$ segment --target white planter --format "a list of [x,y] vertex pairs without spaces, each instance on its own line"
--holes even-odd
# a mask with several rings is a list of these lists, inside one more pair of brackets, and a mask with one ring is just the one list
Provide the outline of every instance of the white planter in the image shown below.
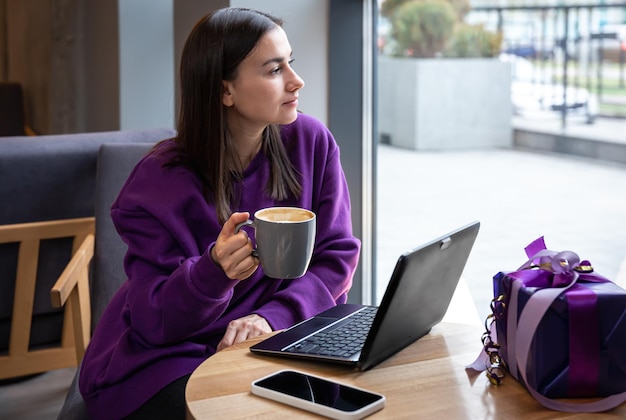
[[382,137],[388,137],[392,145],[417,150],[427,150],[512,147],[512,110],[510,92],[511,80],[509,64],[495,59],[422,59],[379,56],[378,98],[379,130]]

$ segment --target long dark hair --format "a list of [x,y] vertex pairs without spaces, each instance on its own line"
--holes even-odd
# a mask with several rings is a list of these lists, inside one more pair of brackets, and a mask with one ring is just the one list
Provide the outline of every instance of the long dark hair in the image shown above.
[[[180,68],[180,86],[181,98],[177,142],[182,152],[180,163],[189,165],[203,181],[207,201],[214,203],[220,223],[224,223],[232,212],[231,208],[238,199],[234,184],[242,178],[243,169],[228,134],[225,109],[222,101],[223,81],[235,80],[239,65],[254,48],[261,37],[270,30],[282,25],[282,20],[262,12],[241,8],[225,8],[210,13],[196,24],[188,37],[182,53]],[[298,198],[302,189],[295,170],[288,158],[280,136],[280,126],[270,124],[263,132],[262,150],[271,162],[271,174],[265,192],[275,200],[285,200],[291,195]]]

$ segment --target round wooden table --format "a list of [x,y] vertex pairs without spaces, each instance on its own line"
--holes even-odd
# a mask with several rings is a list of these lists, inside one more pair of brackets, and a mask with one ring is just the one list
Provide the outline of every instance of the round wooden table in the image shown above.
[[[554,412],[543,407],[512,377],[506,376],[502,386],[492,386],[483,373],[475,375],[467,373],[465,366],[473,362],[481,350],[481,328],[477,326],[447,323],[440,323],[429,334],[375,367],[363,372],[345,366],[252,354],[248,347],[267,337],[261,337],[241,343],[216,354],[200,365],[191,376],[187,385],[186,398],[189,417],[198,419],[219,418],[231,419],[251,417],[269,419],[320,418],[313,414],[250,394],[250,385],[252,381],[282,369],[289,368],[304,371],[381,393],[386,396],[385,408],[372,415],[372,419],[424,418],[432,419],[512,419],[581,418],[581,414]],[[594,415],[593,419],[626,418],[626,404],[610,412]]]

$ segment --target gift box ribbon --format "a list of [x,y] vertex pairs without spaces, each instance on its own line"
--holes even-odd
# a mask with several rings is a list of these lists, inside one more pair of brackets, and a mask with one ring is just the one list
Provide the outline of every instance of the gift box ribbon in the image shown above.
[[[568,303],[569,313],[569,359],[568,382],[569,395],[573,397],[596,395],[599,382],[600,350],[599,314],[597,304],[597,295],[590,289],[579,284],[578,281],[601,283],[610,281],[592,271],[590,263],[586,261],[581,262],[577,254],[570,251],[558,252],[547,250],[542,236],[525,248],[529,260],[518,270],[507,275],[514,280],[509,304],[508,313],[508,324],[514,328],[507,328],[507,343],[517,343],[517,304],[520,287],[534,287],[540,289],[554,288],[558,291],[555,299],[563,293]],[[509,370],[513,376],[518,377],[517,366],[518,355],[516,351],[517,345],[512,345],[508,355]],[[540,318],[531,320],[538,325],[543,315],[543,311]],[[543,303],[549,306],[554,299]],[[540,270],[530,269],[539,265]]]

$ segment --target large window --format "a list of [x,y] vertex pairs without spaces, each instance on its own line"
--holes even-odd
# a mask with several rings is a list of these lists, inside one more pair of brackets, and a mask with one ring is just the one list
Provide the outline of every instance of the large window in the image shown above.
[[[500,270],[514,270],[525,261],[524,246],[543,235],[550,250],[571,250],[590,260],[599,273],[613,279],[626,275],[626,231],[623,216],[626,212],[626,122],[612,111],[599,109],[591,122],[574,101],[578,92],[571,91],[567,105],[571,105],[564,124],[561,109],[563,90],[558,91],[565,60],[569,60],[567,72],[573,79],[579,62],[574,61],[575,42],[563,42],[563,35],[551,38],[556,63],[544,62],[550,56],[541,56],[533,62],[548,69],[554,65],[550,86],[560,93],[549,97],[544,85],[543,102],[523,104],[536,107],[531,113],[511,106],[517,94],[529,93],[530,86],[520,92],[515,89],[520,86],[511,72],[514,59],[519,64],[526,50],[504,38],[496,57],[480,59],[508,69],[503,77],[495,70],[485,70],[488,90],[471,95],[466,87],[455,84],[460,80],[471,80],[474,86],[483,86],[469,58],[451,57],[449,51],[437,53],[433,58],[415,57],[407,50],[395,51],[392,22],[390,17],[381,20],[379,46],[378,89],[377,174],[376,263],[376,301],[379,302],[396,260],[401,253],[473,220],[481,220],[481,231],[463,276],[482,318],[487,314],[492,293],[492,277]],[[626,91],[619,88],[619,54],[611,56],[596,45],[594,51],[606,53],[600,64],[614,70],[605,74],[605,84],[611,74],[612,100],[626,104]],[[501,122],[495,121],[503,115],[497,108],[483,115],[493,91],[506,92],[509,119]],[[530,24],[520,24],[519,16],[530,17],[530,10],[515,14],[516,19],[501,19],[501,25],[511,21],[514,27],[510,28],[485,23],[484,28],[514,33]],[[624,20],[623,8],[602,11],[605,22]],[[573,40],[582,26],[572,23],[569,30]],[[467,12],[468,23],[479,24],[477,17]],[[425,79],[435,68],[434,79]],[[541,14],[534,19],[540,28]],[[597,93],[587,91],[591,101]],[[404,55],[401,60],[389,56]],[[406,63],[410,68],[398,71]],[[466,41],[474,39],[467,32]],[[552,19],[560,15],[553,10]],[[601,27],[590,33],[600,33]],[[407,100],[413,94],[413,102]]]

